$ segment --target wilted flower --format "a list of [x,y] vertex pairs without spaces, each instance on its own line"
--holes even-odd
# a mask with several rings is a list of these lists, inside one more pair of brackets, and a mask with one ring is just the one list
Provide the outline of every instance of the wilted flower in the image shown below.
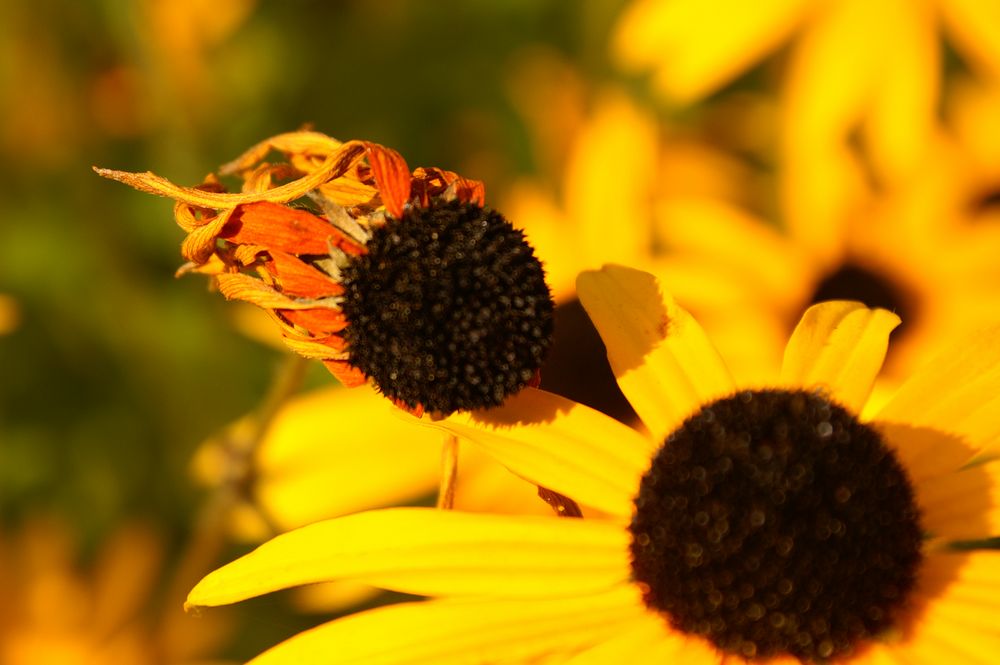
[[[313,131],[280,135],[258,145],[220,170],[220,176],[239,175],[243,180],[242,193],[228,193],[214,174],[197,188],[179,187],[158,176],[97,169],[98,173],[145,191],[176,199],[175,219],[188,233],[181,250],[190,263],[183,268],[213,275],[225,297],[249,301],[269,311],[280,327],[286,344],[302,356],[319,359],[348,387],[371,380],[379,391],[408,410],[444,412],[500,405],[507,396],[537,381],[538,371],[550,343],[553,305],[540,263],[520,232],[499,213],[484,206],[484,185],[439,168],[419,168],[411,173],[399,153],[368,141],[341,142]],[[274,150],[284,157],[275,164],[264,160]]]

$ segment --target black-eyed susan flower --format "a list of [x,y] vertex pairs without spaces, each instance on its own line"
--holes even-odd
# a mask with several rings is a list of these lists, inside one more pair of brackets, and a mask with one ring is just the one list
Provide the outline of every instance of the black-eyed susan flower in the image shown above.
[[[268,139],[221,169],[220,175],[242,177],[242,193],[226,193],[214,174],[198,188],[181,188],[151,173],[138,174],[98,169],[98,173],[145,191],[176,199],[175,219],[188,233],[181,250],[190,263],[183,269],[212,274],[225,297],[252,302],[273,314],[289,347],[307,357],[321,359],[348,387],[369,381],[392,401],[413,411],[450,412],[498,405],[508,396],[535,381],[552,335],[552,301],[540,262],[520,232],[498,212],[484,206],[484,185],[434,167],[410,171],[400,154],[374,143],[359,141],[340,142],[315,132],[297,132]],[[282,156],[278,162],[264,161],[274,151]]]
[[767,384],[739,387],[695,320],[661,292],[650,274],[610,265],[579,277],[579,294],[601,333],[622,389],[643,421],[643,433],[556,395],[530,388],[491,412],[456,415],[433,424],[475,441],[519,475],[603,511],[607,517],[581,520],[479,515],[418,509],[373,511],[313,525],[275,539],[202,580],[188,597],[192,606],[223,604],[289,586],[330,579],[360,580],[434,599],[390,606],[333,621],[296,636],[256,658],[256,663],[468,663],[489,662],[628,663],[815,662],[876,663],[990,663],[1000,647],[996,626],[1000,585],[1000,552],[974,549],[969,541],[996,533],[1000,524],[1000,482],[991,453],[1000,431],[995,415],[1000,380],[1000,329],[991,329],[946,352],[909,380],[871,422],[858,416],[882,362],[896,315],[843,300],[808,309],[787,344],[781,369]]

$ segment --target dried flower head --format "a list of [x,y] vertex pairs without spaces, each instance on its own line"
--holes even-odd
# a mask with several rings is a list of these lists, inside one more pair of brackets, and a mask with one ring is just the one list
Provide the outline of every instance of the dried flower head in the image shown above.
[[[154,174],[95,169],[98,173],[144,191],[175,199],[175,220],[188,233],[181,250],[188,262],[178,273],[193,271],[213,275],[224,296],[253,303],[268,311],[280,327],[286,345],[302,356],[319,359],[348,387],[370,381],[389,398],[410,411],[443,413],[496,406],[525,386],[537,383],[538,371],[551,341],[553,304],[541,265],[522,233],[496,211],[484,207],[484,185],[439,168],[418,168],[411,173],[404,159],[393,150],[367,141],[341,142],[319,133],[303,131],[276,136],[254,147],[194,188],[179,187]],[[242,178],[241,193],[227,193],[218,175]]]

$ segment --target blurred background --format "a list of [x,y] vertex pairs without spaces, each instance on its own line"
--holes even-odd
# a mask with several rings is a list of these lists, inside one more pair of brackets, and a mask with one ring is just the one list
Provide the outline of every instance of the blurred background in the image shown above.
[[[771,0],[747,10],[739,1],[704,4],[690,0],[354,2],[223,0],[38,0],[0,4],[0,598],[0,664],[239,662],[322,618],[282,595],[192,619],[180,611],[192,582],[248,547],[231,533],[217,498],[227,483],[195,463],[197,447],[264,403],[287,371],[285,353],[262,341],[241,309],[217,296],[198,275],[174,279],[183,232],[172,221],[171,204],[96,177],[92,165],[156,173],[189,185],[270,135],[310,126],[339,139],[362,138],[393,147],[413,166],[439,166],[485,182],[488,201],[529,232],[549,270],[564,324],[547,386],[627,419],[614,395],[572,393],[589,382],[564,371],[581,348],[599,355],[572,296],[576,271],[614,260],[653,270],[706,325],[747,381],[781,353],[781,342],[805,305],[828,297],[855,297],[899,311],[906,322],[886,369],[886,390],[943,339],[1000,316],[1000,10],[993,3],[970,1]],[[319,365],[305,368],[305,388],[329,387],[334,382]]]

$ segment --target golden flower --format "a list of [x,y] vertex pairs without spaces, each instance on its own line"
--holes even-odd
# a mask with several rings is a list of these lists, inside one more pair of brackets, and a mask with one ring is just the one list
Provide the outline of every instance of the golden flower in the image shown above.
[[79,554],[67,525],[58,520],[34,518],[16,531],[6,530],[0,537],[0,595],[4,599],[0,618],[0,661],[6,665],[33,665],[55,663],[62,665],[104,665],[115,663],[134,665],[154,665],[207,663],[209,654],[218,650],[228,633],[227,618],[221,615],[202,621],[183,615],[172,603],[177,603],[176,595],[167,594],[162,606],[157,587],[163,576],[163,542],[150,528],[139,524],[123,525],[102,544],[88,568],[79,568]]
[[[552,333],[552,302],[540,263],[520,232],[498,212],[484,207],[484,185],[437,168],[420,168],[411,173],[399,153],[370,142],[340,142],[316,132],[296,132],[266,140],[220,170],[222,176],[238,174],[244,179],[241,193],[225,193],[217,177],[211,175],[200,188],[181,188],[151,173],[138,174],[98,169],[98,173],[148,192],[174,198],[177,223],[188,232],[181,251],[192,262],[184,268],[213,275],[225,297],[249,301],[269,311],[280,326],[286,345],[305,357],[320,359],[345,385],[354,386],[371,379],[377,389],[406,409],[439,412],[494,406],[536,379]],[[263,160],[274,150],[285,159],[274,164]]]
[[[908,375],[938,344],[1000,321],[1000,272],[994,267],[1000,234],[990,221],[1000,172],[994,117],[1000,110],[1000,87],[958,81],[948,115],[949,124],[936,129],[906,179],[880,189],[868,188],[850,195],[850,210],[819,207],[802,186],[789,190],[803,216],[799,221],[780,217],[783,228],[754,211],[762,207],[752,189],[754,173],[730,155],[666,125],[656,125],[650,112],[622,94],[600,94],[571,146],[564,177],[555,189],[538,182],[519,183],[503,206],[524,224],[529,239],[543,256],[557,300],[573,298],[572,274],[611,261],[648,269],[707,330],[739,380],[757,381],[779,360],[783,341],[805,307],[825,299],[856,299],[900,313],[905,323],[897,332],[879,385],[880,392]],[[852,183],[863,179],[859,165],[831,161],[808,185],[823,188],[849,172]]]
[[324,522],[281,536],[203,579],[189,595],[189,606],[222,605],[289,586],[330,579],[359,580],[435,599],[389,606],[343,618],[307,631],[262,654],[253,663],[361,662],[377,663],[555,662],[717,663],[739,658],[759,662],[829,661],[859,663],[990,663],[1000,647],[996,627],[1000,586],[1000,552],[975,549],[973,540],[996,532],[1000,523],[1000,481],[992,451],[1000,431],[995,417],[1000,383],[1000,328],[971,337],[915,374],[870,422],[859,418],[898,319],[893,313],[841,300],[808,309],[787,344],[782,367],[765,385],[738,387],[697,321],[660,292],[652,275],[614,265],[580,275],[578,291],[606,343],[615,374],[646,427],[644,434],[559,396],[528,388],[499,409],[453,416],[431,425],[475,441],[521,477],[554,489],[605,513],[603,518],[581,520],[468,514],[415,508],[373,511]]
[[653,85],[666,96],[687,103],[711,93],[789,41],[788,57],[782,60],[779,88],[780,106],[778,158],[782,213],[789,225],[822,230],[845,215],[855,214],[873,180],[879,187],[894,186],[910,177],[917,166],[929,160],[942,102],[951,86],[943,83],[944,36],[962,62],[984,80],[1000,79],[1000,5],[972,0],[937,0],[924,2],[844,0],[817,3],[806,0],[775,0],[753,6],[737,2],[705,5],[689,0],[640,0],[629,5],[615,33],[614,52],[626,68],[655,70]]
[[[372,391],[330,387],[294,396],[285,402],[261,431],[259,419],[252,415],[242,418],[200,446],[193,461],[194,475],[202,485],[216,489],[226,487],[231,491],[231,508],[225,523],[236,539],[258,541],[324,519],[369,509],[426,501],[438,488],[442,456],[440,432],[416,427],[390,415],[391,406]],[[455,507],[469,512],[497,511],[541,514],[549,510],[529,485],[514,478],[475,447],[463,446],[458,455],[461,468],[453,488]]]

